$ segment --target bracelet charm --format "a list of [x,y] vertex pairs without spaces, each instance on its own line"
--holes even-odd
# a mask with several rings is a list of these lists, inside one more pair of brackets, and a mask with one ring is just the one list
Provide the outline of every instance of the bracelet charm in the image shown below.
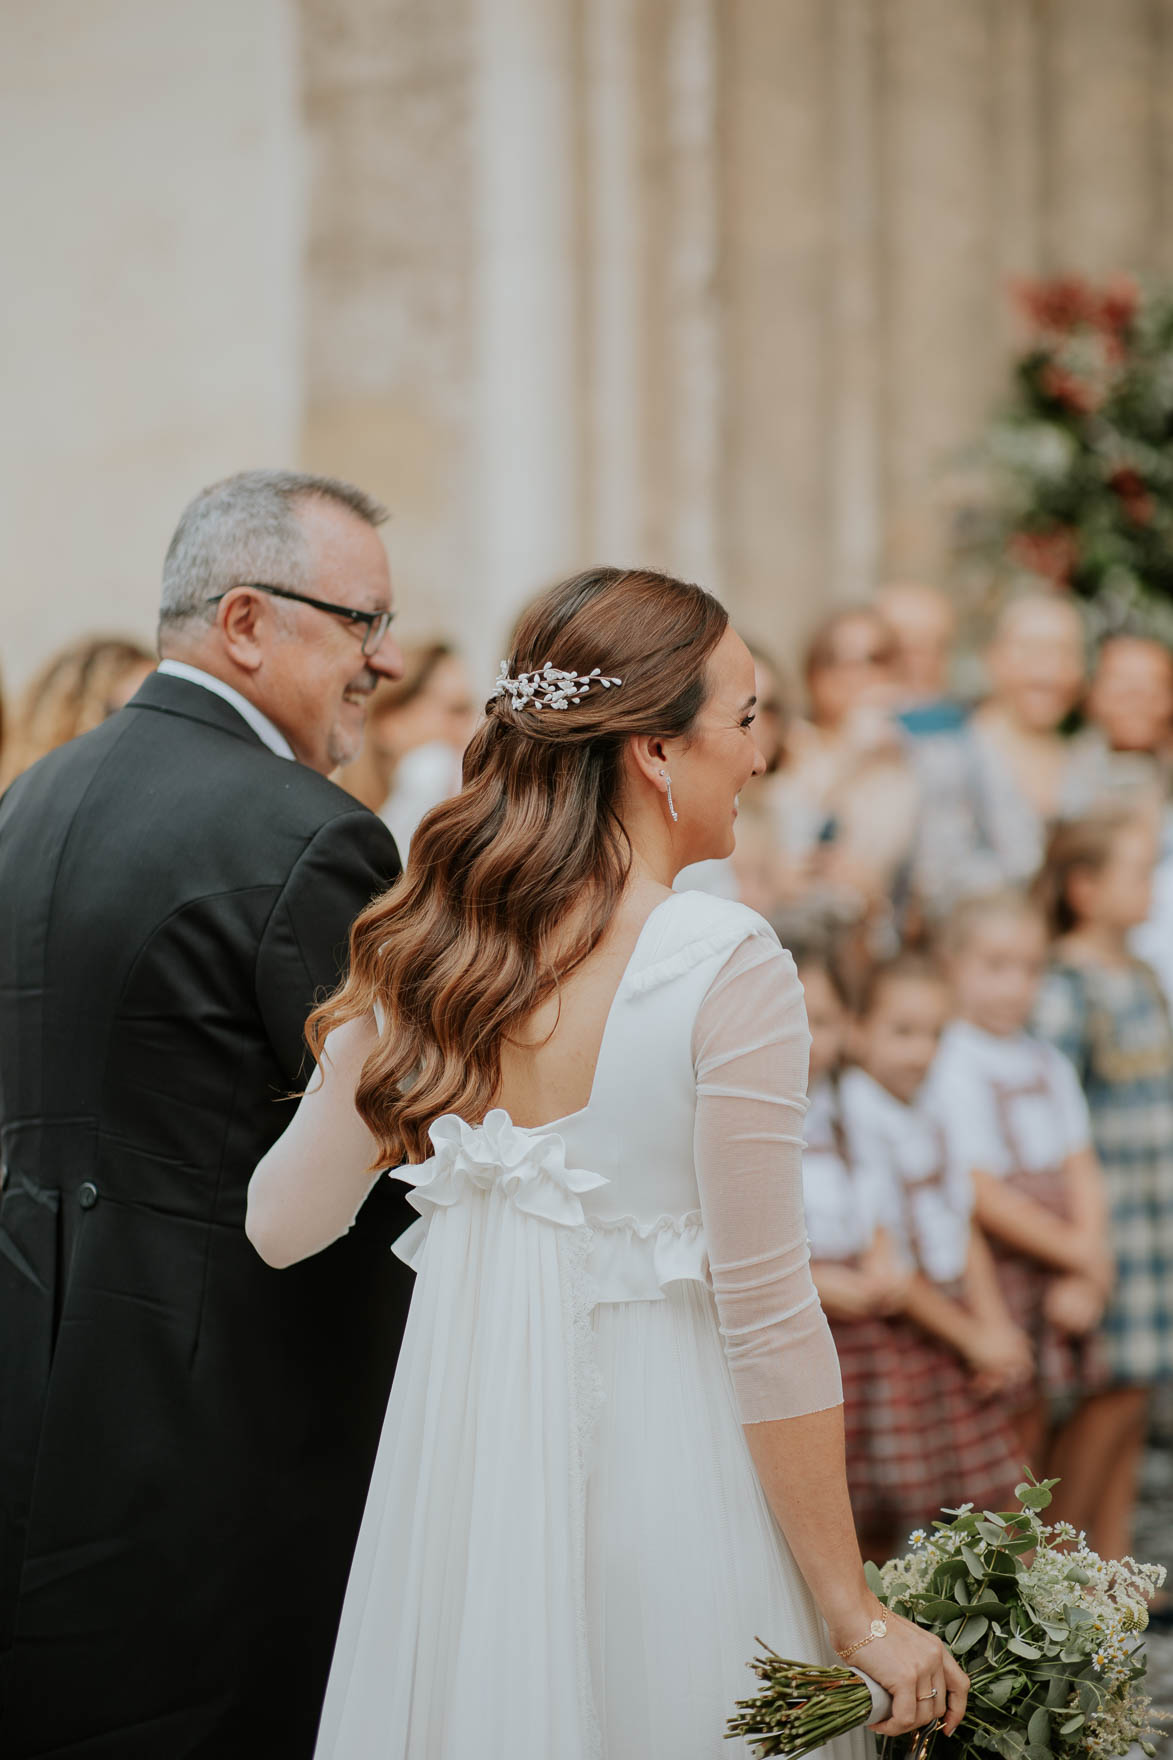
[[842,1660],[846,1660],[857,1651],[873,1641],[887,1635],[888,1626],[885,1617],[871,1620],[867,1636],[848,1647],[844,1649],[837,1650],[837,1654]]

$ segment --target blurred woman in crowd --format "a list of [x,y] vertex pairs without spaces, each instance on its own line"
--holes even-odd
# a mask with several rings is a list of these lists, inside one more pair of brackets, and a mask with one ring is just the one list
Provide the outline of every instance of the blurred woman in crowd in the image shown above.
[[1173,777],[1173,656],[1160,640],[1140,635],[1122,633],[1106,637],[1099,649],[1087,703],[1088,720],[1099,732],[1108,751],[1116,755],[1125,781],[1142,780],[1151,775],[1165,784]]
[[878,589],[875,606],[891,631],[895,643],[894,674],[899,694],[898,719],[910,738],[958,730],[966,719],[966,707],[954,696],[951,686],[952,649],[956,633],[956,610],[948,595],[936,587],[917,582],[893,582]]
[[342,786],[387,821],[404,857],[418,821],[441,800],[460,790],[461,760],[477,719],[471,684],[463,660],[448,642],[440,640],[404,650],[405,672],[400,679],[380,682],[369,703],[363,749],[356,760],[337,775]]
[[924,798],[916,865],[917,888],[931,916],[945,917],[957,900],[1008,884],[1027,883],[1039,867],[1048,825],[1059,817],[1085,810],[1111,786],[1111,767],[1100,737],[1091,729],[1066,738],[1062,727],[1082,699],[1085,681],[1084,631],[1080,614],[1070,600],[1054,594],[1032,594],[1013,601],[998,619],[985,659],[991,692],[959,733],[918,740],[914,750]]
[[808,647],[804,669],[809,719],[795,723],[787,739],[787,762],[776,780],[772,801],[781,853],[779,914],[785,923],[828,912],[843,922],[872,923],[899,914],[918,815],[918,790],[894,713],[898,694],[893,672],[895,649],[890,630],[877,613],[865,606],[837,611],[816,629]]
[[0,758],[0,788],[4,788],[34,762],[67,741],[94,728],[125,705],[157,663],[151,652],[132,639],[91,637],[67,646],[49,659],[31,681],[15,707]]

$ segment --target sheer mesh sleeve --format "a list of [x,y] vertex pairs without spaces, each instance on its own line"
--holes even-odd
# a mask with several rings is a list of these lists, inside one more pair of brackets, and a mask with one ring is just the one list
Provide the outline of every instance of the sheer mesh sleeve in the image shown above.
[[725,964],[700,1007],[692,1040],[697,1089],[694,1153],[714,1291],[725,1348],[743,1422],[752,1423],[801,1415],[840,1404],[842,1393],[836,1350],[812,1280],[802,1198],[801,1157],[809,1042],[802,992],[791,956],[765,935],[748,937]]

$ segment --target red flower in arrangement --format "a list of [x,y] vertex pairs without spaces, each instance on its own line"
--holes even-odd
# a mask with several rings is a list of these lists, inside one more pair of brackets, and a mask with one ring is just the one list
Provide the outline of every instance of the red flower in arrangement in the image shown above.
[[1028,318],[1040,329],[1066,334],[1082,323],[1094,321],[1102,302],[1083,278],[1068,276],[1045,281],[1020,281],[1013,286],[1014,295]]
[[1026,531],[1017,533],[1011,538],[1009,546],[1011,556],[1031,573],[1058,586],[1067,586],[1079,555],[1078,545],[1074,534],[1070,528],[1057,526],[1045,531]]
[[1131,467],[1120,467],[1109,475],[1108,482],[1120,497],[1125,511],[1134,522],[1141,525],[1151,524],[1155,511],[1155,504],[1141,475]]
[[1120,275],[1113,278],[1106,286],[1100,299],[1099,320],[1105,328],[1118,336],[1128,329],[1136,315],[1140,302],[1140,289],[1129,276]]
[[1053,360],[1042,367],[1039,376],[1039,385],[1044,394],[1080,414],[1089,414],[1099,408],[1104,400],[1104,390],[1058,364]]

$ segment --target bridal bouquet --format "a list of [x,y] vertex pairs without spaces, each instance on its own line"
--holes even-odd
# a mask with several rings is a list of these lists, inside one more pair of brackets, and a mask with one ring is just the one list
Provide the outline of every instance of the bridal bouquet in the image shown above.
[[[913,1760],[980,1760],[1108,1760],[1138,1742],[1147,1756],[1154,1755],[1150,1700],[1138,1687],[1147,1666],[1139,1636],[1148,1624],[1147,1602],[1164,1579],[1164,1568],[1132,1560],[1103,1561],[1068,1524],[1042,1522],[1055,1480],[1032,1479],[1016,1487],[1019,1510],[996,1514],[963,1506],[929,1535],[919,1530],[911,1536],[909,1554],[866,1569],[872,1587],[885,1606],[937,1634],[967,1669],[971,1683],[966,1719],[948,1739],[933,1725],[897,1740]],[[761,1756],[798,1757],[875,1717],[868,1685],[850,1668],[795,1664],[767,1650],[749,1665],[763,1684],[755,1698],[739,1702],[726,1734],[749,1741]]]

